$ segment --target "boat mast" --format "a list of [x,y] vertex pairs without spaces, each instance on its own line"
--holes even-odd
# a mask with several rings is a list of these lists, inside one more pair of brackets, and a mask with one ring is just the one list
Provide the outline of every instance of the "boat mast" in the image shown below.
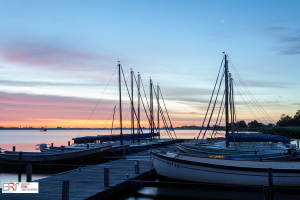
[[159,113],[160,109],[159,98],[159,91],[160,87],[159,89],[159,84],[157,84],[157,107],[158,105],[157,110],[157,127],[158,137],[160,140],[160,133],[159,118]]
[[133,108],[134,110],[133,103],[133,72],[131,67],[131,125],[132,141],[133,145],[134,143],[134,115],[133,111],[134,113]]
[[[154,133],[153,128],[154,130],[153,123],[153,90],[152,92],[153,85],[151,77],[150,78],[150,119],[151,117],[150,122],[150,131],[151,135]],[[153,137],[152,135],[151,138],[151,142],[153,138]]]
[[[225,134],[226,139],[227,139],[229,132],[229,125],[228,123],[229,121],[228,112],[229,114],[228,109],[228,91],[229,93],[228,88],[228,65],[227,56],[225,53],[225,110],[226,126],[226,136]],[[230,146],[229,145],[229,142],[226,141],[226,147]]]
[[138,118],[137,129],[138,139],[138,143],[140,143],[140,75],[138,71]]
[[[119,70],[119,100],[120,116],[120,144],[123,145],[123,140],[122,125],[122,112],[121,97],[121,67],[120,63],[118,64]],[[119,60],[118,62],[120,62]]]

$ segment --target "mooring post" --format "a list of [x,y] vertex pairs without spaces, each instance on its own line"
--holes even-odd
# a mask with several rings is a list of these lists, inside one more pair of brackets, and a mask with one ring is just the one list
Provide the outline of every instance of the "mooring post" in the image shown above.
[[139,174],[139,161],[136,161],[135,164],[135,173],[138,174]]
[[109,187],[109,168],[104,168],[104,187]]
[[15,148],[16,149],[14,145],[13,147],[13,152],[15,152]]
[[273,185],[273,177],[272,168],[268,168],[268,174],[269,186],[272,187]]
[[65,150],[65,146],[61,146],[63,152]]
[[19,162],[18,177],[18,181],[21,182],[21,178],[22,166],[22,151],[20,151],[19,154]]
[[70,141],[68,141],[68,146],[70,146]]
[[299,140],[297,140],[297,148],[299,148]]
[[51,147],[53,147],[53,143],[51,143]]
[[270,187],[269,185],[264,185],[263,188],[264,200],[271,200]]
[[89,148],[89,144],[87,144],[87,148]]
[[123,152],[123,157],[127,156],[126,155],[126,149],[124,147]]
[[32,180],[32,166],[31,165],[27,165],[27,171],[26,169],[27,178],[26,182],[31,182]]
[[62,200],[69,200],[69,181],[63,181],[62,188]]
[[271,189],[273,186],[273,175],[272,168],[268,168],[268,177],[270,189],[270,200],[274,200],[274,195],[271,191]]

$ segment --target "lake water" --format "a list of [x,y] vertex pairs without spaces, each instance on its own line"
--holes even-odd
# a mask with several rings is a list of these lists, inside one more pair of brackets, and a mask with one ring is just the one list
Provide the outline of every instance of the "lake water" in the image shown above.
[[[45,132],[41,132],[38,130],[0,130],[0,148],[11,151],[14,145],[16,147],[16,151],[36,151],[35,146],[37,144],[44,143],[49,144],[54,143],[54,147],[55,146],[67,145],[70,140],[72,145],[72,138],[79,137],[88,136],[107,135],[112,133],[108,130],[49,130]],[[176,134],[177,138],[184,138],[191,139],[197,137],[199,130],[176,130]],[[166,132],[161,132],[161,138],[169,138]],[[113,130],[113,134],[119,134],[120,130]],[[123,134],[130,133],[130,130],[123,130]],[[144,130],[144,132],[148,132],[148,130]]]

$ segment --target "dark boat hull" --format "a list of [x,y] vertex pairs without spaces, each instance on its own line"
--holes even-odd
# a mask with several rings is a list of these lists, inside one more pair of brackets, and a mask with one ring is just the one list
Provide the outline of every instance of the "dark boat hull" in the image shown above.
[[[83,150],[73,151],[66,151],[49,153],[49,152],[45,153],[43,152],[37,153],[23,152],[22,155],[22,163],[28,163],[51,164],[68,164],[85,165],[96,164],[100,162],[104,155],[108,153],[110,151],[111,147],[112,146],[106,146],[108,147],[95,148]],[[0,154],[0,162],[19,163],[19,152],[8,152]]]

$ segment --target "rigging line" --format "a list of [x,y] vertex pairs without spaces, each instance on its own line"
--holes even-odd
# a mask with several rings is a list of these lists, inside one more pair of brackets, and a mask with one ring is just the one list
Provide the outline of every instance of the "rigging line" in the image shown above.
[[[251,113],[254,117],[259,119],[259,121],[261,121],[254,113],[251,109],[247,104],[243,97],[243,96],[240,92],[235,82],[233,83],[235,84],[238,91],[242,98],[242,99],[246,105],[248,109],[249,109]],[[275,131],[271,130],[275,135],[278,135]]]
[[173,139],[172,135],[167,124],[165,117],[164,117],[162,109],[160,109],[160,113],[162,117],[165,128],[167,133],[169,137]]
[[[110,120],[112,115],[113,111],[112,111],[104,124],[104,128],[106,128],[106,126]],[[123,88],[122,93],[124,92],[125,88]],[[114,104],[116,104],[116,100],[117,101],[115,98]],[[129,77],[130,73],[127,78],[128,81]],[[127,94],[125,94],[125,99],[127,96]],[[117,93],[117,89],[118,89],[116,86],[116,91]],[[119,105],[117,105],[117,108],[119,108]],[[126,118],[128,114],[125,116],[125,120]],[[128,106],[127,108],[127,113],[128,111]],[[99,130],[98,134],[100,132]],[[95,135],[98,133],[94,134]]]
[[170,125],[175,136],[177,139],[177,135],[176,134],[173,126],[170,118],[168,113],[164,99],[162,94],[161,89],[159,91],[161,95],[161,97],[163,101],[164,107],[168,117],[170,124]]
[[258,121],[262,121],[259,117],[255,115],[255,114],[252,110],[251,108],[245,100],[242,93],[240,91],[239,86],[235,83],[234,83],[237,89],[237,90],[241,97],[244,103],[249,110],[250,112],[254,117],[254,118],[260,120]]
[[208,122],[207,127],[203,135],[202,139],[204,139],[205,135],[207,131],[212,117],[214,110],[218,97],[222,82],[223,78],[225,74],[223,71],[223,74],[222,74],[218,90],[216,96],[214,103],[213,108],[211,112],[211,114]]
[[220,107],[217,118],[213,131],[211,135],[211,139],[213,135],[218,121],[220,113],[222,108],[223,102],[225,95],[225,90],[224,90],[222,99]]
[[[116,98],[116,95],[118,90],[118,86],[114,87],[116,88],[115,91],[115,96]],[[107,123],[108,125],[108,121],[111,119],[109,117],[105,123],[105,127],[106,125]],[[123,87],[121,92],[124,93],[125,87],[124,89]],[[117,99],[115,98],[115,101],[114,99],[114,104],[116,104]],[[130,75],[129,73],[128,76],[126,80],[128,80]],[[125,94],[125,97],[124,100],[127,96],[127,94]],[[117,108],[119,108],[119,105],[117,105]],[[110,115],[111,117],[111,114]]]
[[[158,104],[159,110],[159,111],[161,114],[163,121],[163,122],[166,121],[164,116],[163,113],[163,112],[161,108],[160,104]],[[158,97],[155,89],[153,86],[154,93],[157,99],[158,99]],[[166,130],[168,126],[165,126],[166,128]],[[176,133],[175,136],[177,139]],[[173,140],[172,134],[171,137]],[[171,133],[169,129],[170,135]],[[167,121],[166,124],[167,125]],[[165,123],[163,124],[165,125]]]
[[256,107],[257,105],[258,111],[262,112],[259,114],[261,115],[263,114],[269,117],[269,121],[271,118],[271,121],[274,121],[266,112],[260,105],[253,95],[252,94],[242,79],[234,66],[234,65],[230,58],[229,57],[230,61],[230,62],[233,68],[237,74],[238,79],[239,77],[239,81],[240,81],[242,86],[244,87],[247,94],[251,98],[255,105]]
[[[140,96],[143,107],[147,118],[150,125],[150,120],[146,109],[144,103],[142,96],[140,93],[141,92],[138,92]],[[134,78],[137,86],[137,81],[134,73]],[[142,81],[141,76],[140,74],[140,79],[142,83]],[[143,83],[142,86],[143,90],[144,88],[143,87]]]
[[[94,112],[100,101],[108,86],[117,68],[118,67],[116,67],[113,73],[110,78],[108,83],[107,84],[104,91],[103,92],[100,98],[94,108],[92,112],[89,117],[85,123],[83,128],[85,128],[86,125],[89,120]],[[78,137],[82,132],[82,128],[80,132],[77,136]]]
[[[149,110],[150,112],[150,107],[148,102],[146,94],[143,83],[142,78],[140,78],[142,85],[142,86],[144,93],[147,104]],[[148,85],[149,84],[145,85],[148,86]]]
[[[128,89],[127,84],[125,80],[124,72],[123,71],[123,67],[121,67],[122,72],[125,83],[127,90],[130,101],[133,109],[134,114],[136,117],[137,120],[138,118],[136,114],[135,110],[133,106],[133,102]],[[143,131],[142,131],[140,123],[138,123],[141,131],[143,135]]]
[[224,114],[225,108],[225,107],[224,105],[221,117],[219,121],[219,124],[215,134],[215,138],[216,136],[216,135],[218,132],[220,128],[220,124],[222,120]]
[[202,124],[202,126],[199,133],[197,137],[197,141],[201,133],[206,119],[208,111],[210,107],[211,101],[214,95],[214,93],[218,80],[219,76],[222,66],[222,65],[224,58],[223,58],[221,63],[217,78],[214,88],[212,94],[208,107],[207,112],[206,110],[206,114],[204,120]]
[[114,119],[116,107],[116,104],[114,107],[113,119],[112,122],[111,131],[110,140],[108,141],[111,141],[111,137],[113,128]]
[[[248,88],[245,84],[243,80],[240,78],[242,77],[239,77],[241,80],[240,82],[243,84],[246,89],[245,89],[248,93],[248,94],[258,106],[258,109],[259,107],[262,111],[261,112],[266,115],[273,124],[276,124],[276,122],[263,108],[258,102],[252,94]],[[233,62],[230,59],[230,61],[238,76],[240,75],[238,73],[234,66]],[[283,129],[280,127],[279,127],[282,131],[284,133],[289,137],[290,137],[288,133]],[[250,92],[250,96],[249,94]]]

